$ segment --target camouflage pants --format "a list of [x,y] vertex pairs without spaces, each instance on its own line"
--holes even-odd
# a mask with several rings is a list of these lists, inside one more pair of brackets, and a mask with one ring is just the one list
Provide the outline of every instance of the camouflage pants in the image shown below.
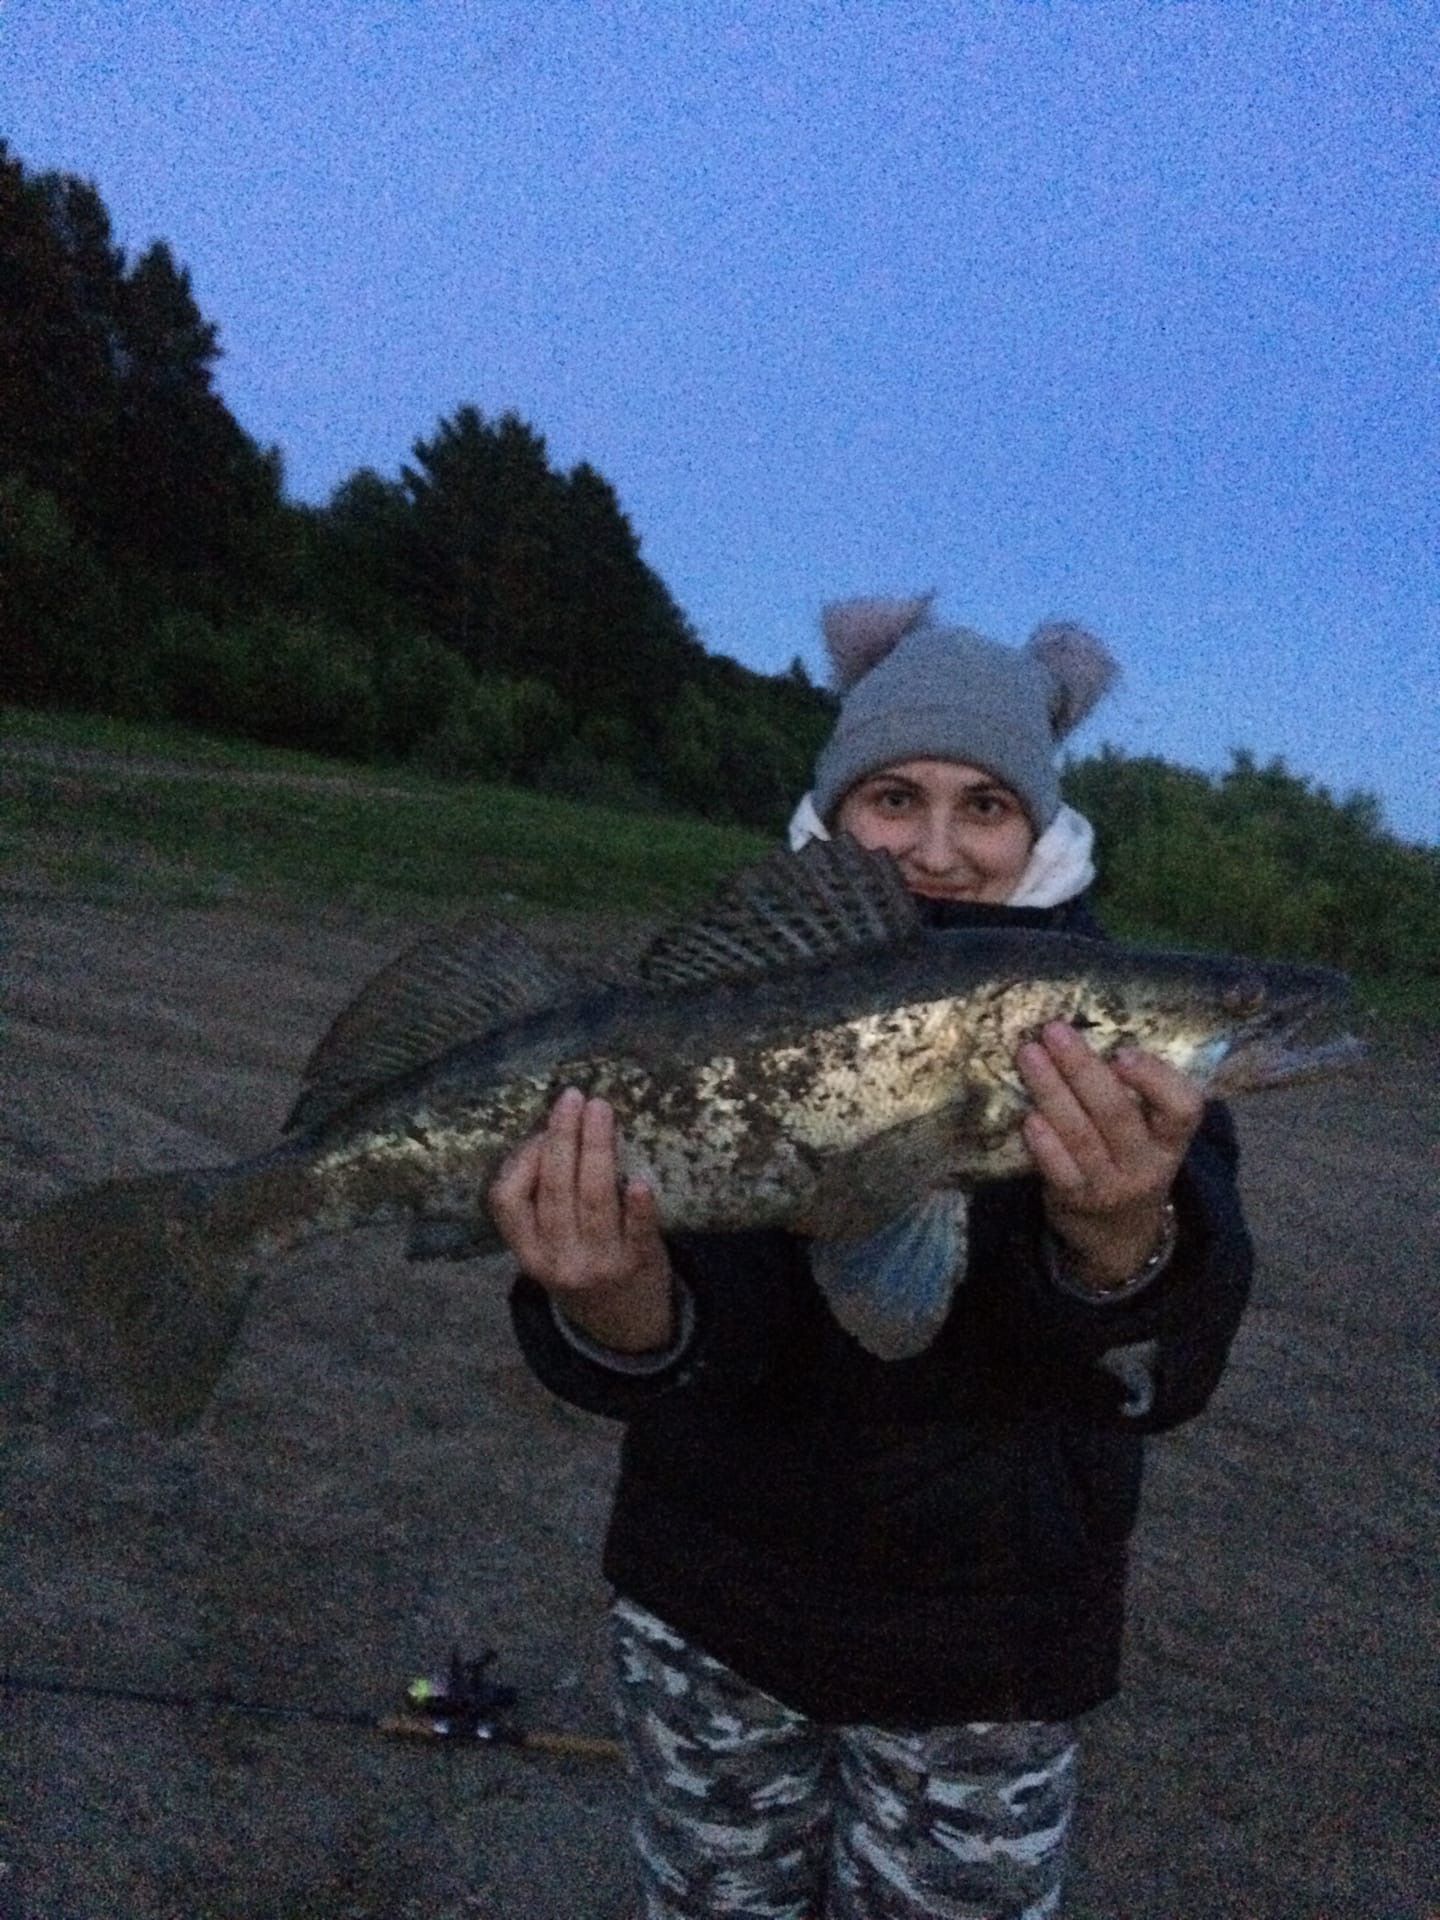
[[745,1920],[1051,1920],[1059,1913],[1065,1846],[1075,1790],[1076,1744],[1069,1723],[981,1724],[908,1733],[868,1726],[826,1727],[797,1714],[690,1644],[642,1608],[620,1598],[612,1613],[618,1719],[640,1794],[634,1830],[646,1920],[709,1920],[710,1916],[745,1916]]

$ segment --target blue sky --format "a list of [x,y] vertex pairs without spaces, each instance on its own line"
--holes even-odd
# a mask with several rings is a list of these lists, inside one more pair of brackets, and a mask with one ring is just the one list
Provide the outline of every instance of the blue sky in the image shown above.
[[414,441],[462,403],[525,415],[563,466],[589,459],[615,484],[654,564],[709,646],[771,671],[800,654],[819,678],[818,605],[852,592],[938,590],[938,610],[1012,642],[1055,614],[1089,622],[1122,658],[1126,680],[1080,737],[1215,770],[1241,745],[1341,791],[1373,789],[1403,836],[1440,842],[1440,300],[1440,9],[1424,0],[994,0],[994,4],[661,0],[284,0],[0,0],[0,130],[25,164],[94,178],[129,249],[168,239],[222,337],[221,390],[248,430],[282,449],[291,493],[317,501],[361,464],[394,475]]

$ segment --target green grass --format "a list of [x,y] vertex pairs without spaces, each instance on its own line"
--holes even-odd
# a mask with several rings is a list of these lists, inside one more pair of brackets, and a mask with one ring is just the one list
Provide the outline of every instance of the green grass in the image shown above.
[[[85,895],[139,894],[195,904],[236,895],[290,903],[325,902],[435,914],[482,904],[516,912],[604,912],[647,916],[682,911],[705,897],[723,876],[764,852],[771,843],[756,834],[687,818],[606,810],[504,787],[442,782],[407,770],[380,769],[205,738],[177,729],[5,710],[0,720],[0,766],[5,768],[0,825],[11,859]],[[44,765],[25,759],[26,748],[102,753],[125,765]],[[141,764],[155,759],[192,775],[177,779]]]
[[218,738],[175,725],[114,719],[105,716],[0,706],[0,751],[9,744],[55,749],[97,750],[127,760],[166,759],[186,766],[327,773],[342,771],[346,764],[303,752],[272,749],[239,740]]
[[[726,875],[768,851],[774,842],[751,832],[685,817],[615,811],[505,787],[443,782],[408,769],[376,768],[211,738],[176,728],[0,708],[0,860],[85,897],[204,905],[232,897],[297,909],[323,902],[438,919],[482,906],[520,917],[534,913],[655,918],[681,914],[706,898]],[[1440,979],[1357,979],[1358,1007],[1386,1027],[1440,1028]],[[1161,928],[1115,925],[1120,936],[1161,946],[1176,944]],[[81,756],[70,766],[48,766],[25,758],[26,748]],[[146,768],[147,761],[187,769],[183,780]],[[87,751],[106,755],[111,766],[82,764]]]
[[1362,976],[1355,980],[1355,999],[1360,1011],[1384,1029],[1414,1028],[1429,1031],[1440,1031],[1440,978],[1379,978]]

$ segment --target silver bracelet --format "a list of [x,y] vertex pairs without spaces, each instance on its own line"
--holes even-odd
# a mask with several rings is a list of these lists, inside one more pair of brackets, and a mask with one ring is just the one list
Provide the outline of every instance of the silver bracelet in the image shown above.
[[673,1365],[688,1345],[694,1333],[695,1310],[690,1288],[672,1273],[672,1298],[676,1320],[676,1329],[672,1340],[664,1349],[632,1353],[604,1346],[567,1318],[556,1296],[548,1296],[554,1323],[567,1344],[585,1358],[614,1372],[637,1377],[661,1373]]
[[1053,1235],[1047,1236],[1050,1252],[1051,1277],[1060,1290],[1070,1296],[1091,1303],[1108,1303],[1129,1298],[1142,1291],[1169,1265],[1178,1241],[1178,1222],[1174,1202],[1166,1202],[1160,1235],[1154,1249],[1138,1270],[1123,1282],[1115,1286],[1103,1288],[1088,1286],[1072,1278],[1067,1272],[1067,1251]]

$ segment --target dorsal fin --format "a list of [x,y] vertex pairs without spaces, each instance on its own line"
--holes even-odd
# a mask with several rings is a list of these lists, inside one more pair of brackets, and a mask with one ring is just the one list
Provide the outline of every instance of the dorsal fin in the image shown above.
[[457,1044],[475,1039],[520,1016],[578,995],[581,983],[504,922],[472,919],[448,931],[422,939],[378,972],[336,1019],[313,1052],[302,1074],[302,1092],[284,1126],[287,1133],[322,1122],[387,1080],[425,1064]]
[[647,984],[661,988],[748,981],[913,939],[922,922],[891,856],[866,850],[847,835],[833,841],[811,841],[797,853],[780,852],[735,878],[697,918],[661,934],[642,957],[638,971]]

